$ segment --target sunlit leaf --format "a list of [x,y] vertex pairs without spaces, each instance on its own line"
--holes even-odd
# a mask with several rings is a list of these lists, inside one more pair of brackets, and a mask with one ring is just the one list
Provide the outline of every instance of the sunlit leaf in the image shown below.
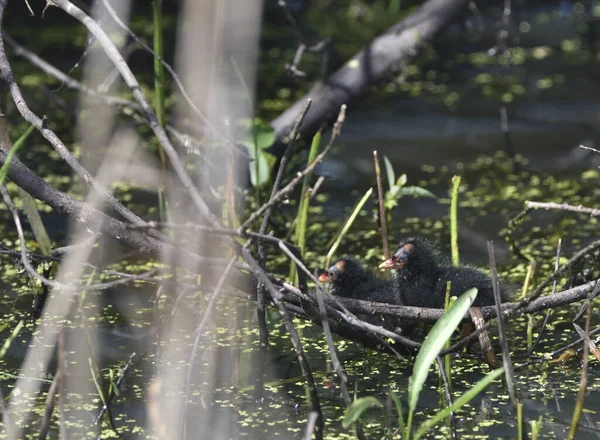
[[268,123],[260,122],[262,123],[255,124],[253,128],[254,132],[254,137],[256,142],[256,146],[261,150],[263,150],[273,145],[274,141],[275,143],[276,135],[275,130]]
[[390,189],[391,190],[394,185],[395,179],[395,175],[392,164],[391,163],[387,156],[384,156],[384,163],[386,171],[386,175],[388,180],[388,184]]
[[412,421],[412,417],[416,407],[420,393],[423,388],[431,366],[446,342],[450,338],[472,304],[477,296],[477,288],[472,288],[460,296],[456,301],[442,316],[431,329],[418,353],[414,364],[413,373],[410,380],[408,397],[409,403],[409,412],[406,430],[407,438],[410,431]]
[[402,196],[423,197],[436,198],[436,196],[428,190],[424,188],[416,186],[408,186],[401,188],[401,192]]
[[[272,155],[261,150],[258,150],[258,159],[255,158],[255,150],[253,146],[246,145],[249,156],[253,159],[249,165],[251,184],[255,187],[264,185],[270,181],[271,172],[272,168],[276,161],[276,158]],[[255,161],[258,160],[258,168]]]

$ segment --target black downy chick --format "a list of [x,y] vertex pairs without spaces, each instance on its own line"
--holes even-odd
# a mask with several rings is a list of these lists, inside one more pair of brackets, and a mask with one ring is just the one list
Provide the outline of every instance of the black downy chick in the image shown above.
[[[330,292],[335,295],[356,299],[401,305],[402,303],[396,289],[393,281],[379,278],[369,271],[359,262],[352,258],[346,257],[340,259],[329,268],[326,273],[319,275],[319,281],[330,285]],[[384,326],[385,328],[393,330],[398,324],[397,320],[391,319],[385,319],[377,316],[360,314],[356,316],[362,320],[371,324]]]
[[[389,259],[380,265],[380,268],[391,268],[396,269],[395,279],[397,291],[405,304],[411,306],[435,308],[444,308],[447,282],[451,281],[450,296],[459,296],[471,288],[476,287],[479,291],[473,306],[494,305],[494,301],[491,278],[479,270],[469,267],[452,267],[447,259],[440,254],[436,246],[427,240],[419,237],[413,237],[401,242],[395,254]],[[510,296],[506,287],[501,284],[501,297],[503,302],[509,300]]]

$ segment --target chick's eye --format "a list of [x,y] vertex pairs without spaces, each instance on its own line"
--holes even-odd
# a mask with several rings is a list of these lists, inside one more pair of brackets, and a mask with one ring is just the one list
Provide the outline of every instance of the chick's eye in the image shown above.
[[405,261],[407,257],[406,256],[404,253],[398,253],[394,255],[392,259],[396,262],[401,261]]
[[332,271],[328,271],[328,273],[327,273],[330,279],[335,279],[336,277],[334,272]]

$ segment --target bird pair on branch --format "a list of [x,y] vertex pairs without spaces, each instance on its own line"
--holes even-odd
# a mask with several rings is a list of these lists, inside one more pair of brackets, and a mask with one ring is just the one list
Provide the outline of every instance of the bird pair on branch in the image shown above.
[[[458,296],[472,288],[478,288],[478,294],[473,306],[479,307],[494,304],[493,286],[492,279],[481,271],[471,267],[454,267],[439,251],[436,246],[427,240],[419,237],[413,237],[402,241],[393,256],[381,264],[378,268],[396,269],[392,280],[379,277],[356,259],[345,257],[340,259],[319,277],[319,281],[329,284],[331,293],[339,296],[390,304],[431,308],[444,308],[447,288],[451,296]],[[398,320],[360,315],[361,319],[392,329],[398,328]],[[501,283],[500,290],[502,302],[510,300],[510,290]]]

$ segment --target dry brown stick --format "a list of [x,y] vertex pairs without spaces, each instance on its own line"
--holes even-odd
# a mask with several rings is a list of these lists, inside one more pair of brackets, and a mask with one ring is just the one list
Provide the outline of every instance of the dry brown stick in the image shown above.
[[[442,378],[443,387],[446,400],[446,407],[449,407],[453,405],[453,401],[451,393],[449,380],[442,356],[437,356],[436,359],[440,375]],[[450,412],[450,423],[451,429],[452,439],[458,439],[458,434],[456,430],[456,418],[454,412]]]
[[[541,340],[545,332],[546,327],[548,322],[551,315],[552,309],[548,309],[540,330],[536,339],[527,353],[527,357],[531,355]],[[557,250],[555,262],[555,271],[557,271],[559,266],[560,256],[561,251],[562,239],[559,238],[557,246]],[[558,281],[556,279],[553,284],[553,287],[551,295],[555,295]]]
[[[119,376],[115,384],[118,391],[123,382],[127,373],[133,362],[134,357],[137,355],[134,351],[130,356],[126,364],[120,369]],[[95,421],[96,427],[100,422],[105,411],[108,407],[104,404]],[[115,394],[115,389],[111,387],[108,397],[108,404],[114,398]]]
[[383,190],[380,164],[377,150],[374,150],[373,152],[378,194],[379,215],[384,256],[386,261],[389,257],[389,247],[387,225],[385,213],[384,198],[385,196]]
[[230,259],[230,262],[221,275],[207,306],[201,315],[201,319],[198,326],[194,332],[195,336],[190,355],[190,359],[186,377],[185,392],[185,399],[183,403],[183,408],[181,414],[182,437],[187,439],[187,418],[188,404],[191,394],[191,388],[192,376],[195,358],[204,334],[205,329],[209,319],[214,316],[214,309],[219,298],[221,290],[232,267],[237,258],[237,255]]
[[[19,239],[20,243],[20,258],[29,276],[33,279],[37,279],[45,285],[55,288],[68,287],[76,292],[79,291],[108,288],[111,288],[121,284],[125,284],[136,280],[137,276],[135,275],[122,279],[83,286],[69,285],[50,280],[38,272],[33,266],[27,257],[29,254],[26,247],[26,242],[22,226],[18,212],[3,184],[0,188],[0,193],[4,201],[12,215]],[[147,276],[156,270],[152,270],[140,276]]]
[[589,208],[582,205],[577,205],[577,206],[564,203],[558,204],[560,203],[548,202],[546,203],[542,202],[526,201],[525,205],[527,209],[533,209],[556,210],[566,211],[590,215],[592,217],[600,216],[600,209]]
[[[573,323],[573,325],[579,336],[579,337],[583,339],[585,344],[588,344],[590,351],[596,359],[596,360],[600,362],[600,351],[594,342],[590,339],[588,334],[576,323]],[[586,317],[587,315],[587,308],[586,310]]]
[[[7,84],[16,106],[20,114],[26,121],[35,126],[48,141],[62,158],[82,179],[85,182],[106,200],[108,204],[126,219],[133,223],[143,223],[143,220],[127,208],[100,184],[96,180],[76,159],[66,147],[57,135],[48,127],[44,118],[40,118],[34,113],[28,107],[13,74],[10,64],[6,56],[3,40],[0,38],[0,76]],[[2,31],[4,12],[8,0],[0,0],[0,31]],[[149,231],[158,238],[165,239],[156,231]]]
[[12,53],[27,60],[39,68],[45,73],[57,79],[69,88],[84,93],[109,105],[119,105],[131,108],[137,111],[140,109],[134,102],[117,96],[113,96],[101,93],[85,85],[73,78],[67,75],[54,66],[44,60],[36,54],[30,51],[18,43],[3,29],[2,36],[5,42],[14,49]]
[[316,424],[319,414],[313,411],[311,411],[308,416],[305,432],[303,438],[303,440],[311,440],[315,429]]
[[538,298],[546,287],[556,280],[561,276],[574,264],[585,256],[597,249],[600,248],[600,240],[596,240],[584,248],[580,250],[563,265],[551,275],[544,280],[533,292],[518,303],[514,310],[510,311],[509,314],[526,307],[534,300]]
[[[263,396],[264,380],[264,366],[267,355],[269,333],[266,321],[266,314],[264,297],[265,291],[265,285],[259,284],[257,290],[257,316],[259,331],[259,349],[256,355],[255,370],[255,382],[254,397],[257,402],[261,400]],[[311,100],[307,100],[305,105],[297,119],[284,154],[281,159],[271,192],[270,201],[278,191],[280,187],[288,162],[292,155],[296,141],[296,137],[299,129],[311,105]],[[264,268],[267,257],[266,249],[262,240],[259,239],[257,243],[258,263]],[[260,235],[265,235],[269,224],[272,212],[272,207],[266,209],[264,215],[259,231]]]
[[[581,344],[584,340],[582,337],[572,342],[549,353],[543,355],[537,358],[515,366],[515,370],[518,370],[529,367],[529,366],[546,362],[556,356]],[[589,336],[595,335],[600,333],[600,326],[589,332]]]
[[578,429],[580,418],[584,408],[584,403],[586,392],[588,376],[589,352],[589,344],[585,341],[589,339],[590,332],[591,310],[591,303],[588,307],[586,315],[585,334],[583,338],[584,342],[583,355],[583,362],[580,383],[575,407],[573,417],[567,437],[568,440],[575,438]]
[[271,296],[280,314],[291,339],[293,345],[302,371],[307,381],[308,388],[313,411],[319,414],[315,436],[319,440],[323,438],[324,421],[316,386],[311,370],[306,358],[298,333],[291,320],[289,313],[283,303],[283,295],[273,284],[263,269],[244,247],[240,246],[239,250],[242,256],[247,262],[257,278],[264,284]]
[[[347,408],[351,407],[352,401],[348,389],[348,380],[339,360],[329,324],[326,307],[323,296],[323,291],[318,285],[317,287],[316,293],[322,328],[324,332],[334,370],[338,376],[343,399]],[[364,440],[365,436],[361,426],[358,422],[353,425],[356,430],[357,436],[360,440]]]
[[[345,307],[343,303],[334,295],[327,295],[330,297],[327,299],[337,306],[339,310],[337,311],[343,319],[349,323],[358,327],[366,331],[380,335],[401,343],[408,347],[419,348],[421,345],[407,338],[385,329],[383,327],[374,325],[363,321],[359,319]],[[304,271],[307,275],[315,284],[319,288],[324,292],[324,288],[318,280],[306,267],[281,241],[279,246],[284,253],[295,262],[300,270]],[[384,307],[388,304],[380,303]],[[370,301],[362,301],[366,303]]]
[[60,387],[61,379],[63,373],[63,369],[61,363],[62,356],[58,356],[57,361],[57,369],[51,385],[46,394],[46,396],[43,415],[40,423],[38,439],[43,440],[47,437],[54,408],[55,397]]
[[487,244],[491,270],[493,291],[497,316],[497,321],[499,333],[499,341],[503,354],[502,359],[510,397],[514,408],[516,409],[518,402],[515,377],[514,376],[513,364],[511,359],[507,336],[504,326],[504,317],[501,308],[501,301],[500,288],[494,252],[493,242],[488,241]]
[[118,25],[146,51],[159,61],[167,71],[168,71],[180,92],[186,102],[193,111],[204,123],[208,128],[231,148],[237,150],[231,140],[217,129],[212,123],[200,110],[194,103],[186,88],[185,88],[178,75],[171,65],[158,55],[133,32],[120,18],[108,0],[102,0],[102,2],[113,19]]
[[580,145],[579,148],[580,148],[594,152],[600,154],[600,150],[587,146],[583,145]]
[[[497,368],[497,363],[496,356],[492,345],[488,331],[483,331],[478,335],[479,339],[480,349],[487,364],[492,368]],[[471,307],[467,310],[476,329],[482,329],[486,323],[480,308],[478,307]]]
[[[151,129],[168,157],[175,172],[200,214],[214,226],[221,224],[218,219],[204,200],[180,159],[159,121],[150,104],[144,95],[141,86],[114,44],[99,24],[80,9],[67,0],[52,0],[51,4],[60,8],[77,20],[81,22],[95,38],[118,70],[124,81],[131,90],[145,117]],[[0,0],[0,4],[4,3],[8,0]]]
[[321,161],[324,158],[331,148],[335,139],[339,136],[343,124],[345,120],[346,106],[342,105],[340,109],[336,123],[334,125],[329,143],[315,159],[312,163],[307,166],[303,171],[298,173],[287,185],[272,196],[268,202],[262,205],[259,209],[252,213],[248,219],[237,229],[241,233],[248,229],[253,224],[255,220],[263,214],[266,210],[282,201],[284,197],[288,195],[294,189],[304,176],[313,171],[313,170]]
[[[466,8],[469,0],[429,0],[421,3],[417,9],[400,22],[384,32],[361,51],[348,60],[333,74],[315,84],[305,97],[291,106],[271,123],[277,134],[277,140],[284,139],[291,130],[295,118],[307,97],[313,98],[313,109],[303,125],[301,135],[305,138],[309,138],[326,123],[331,121],[340,105],[350,103],[369,91],[371,86],[398,74],[398,70],[404,69],[413,58]],[[270,150],[279,157],[284,150],[279,141]]]

